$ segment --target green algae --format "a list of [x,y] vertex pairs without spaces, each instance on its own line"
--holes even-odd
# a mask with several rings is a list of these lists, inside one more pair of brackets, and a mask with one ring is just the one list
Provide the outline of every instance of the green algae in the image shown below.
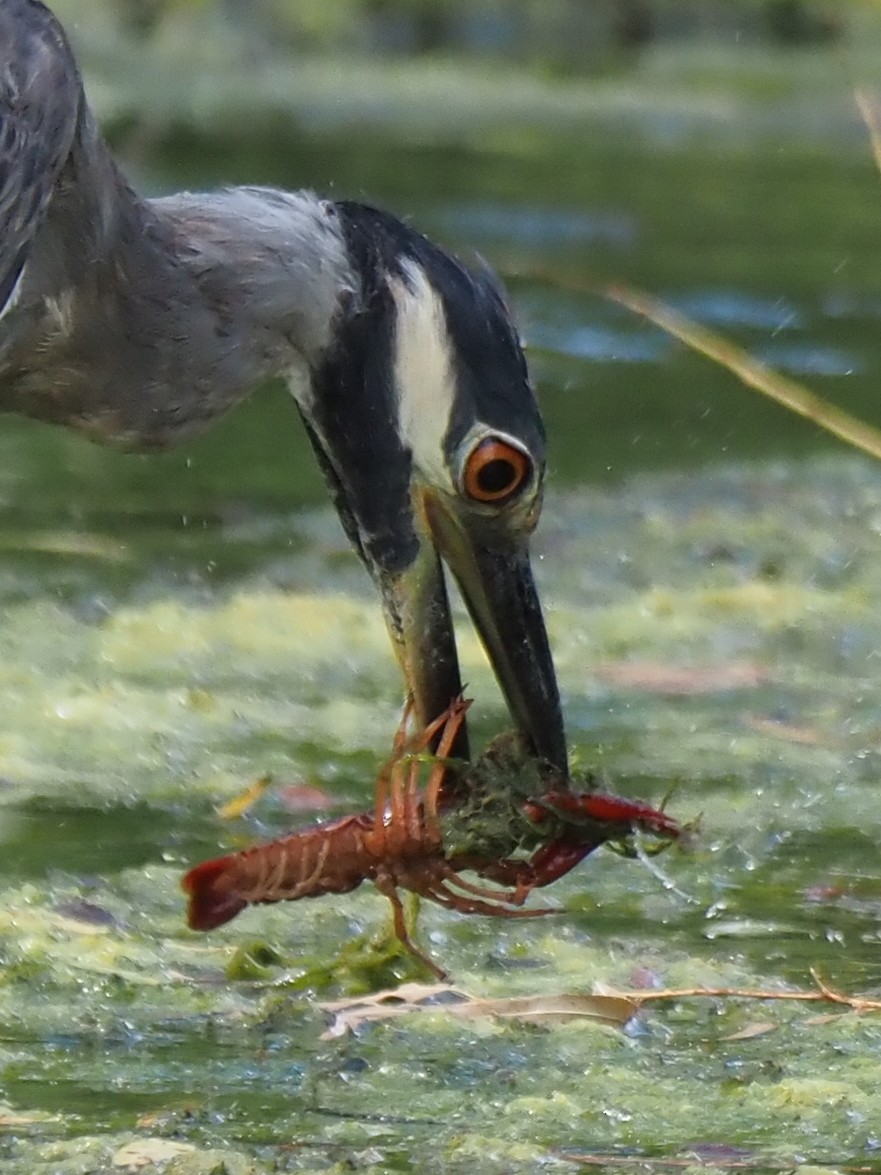
[[[132,600],[96,621],[38,597],[10,605],[4,625],[0,720],[4,870],[0,909],[0,1075],[9,1126],[0,1113],[0,1172],[105,1170],[125,1143],[155,1135],[193,1146],[169,1170],[311,1171],[354,1160],[369,1170],[530,1170],[542,1157],[570,1150],[675,1154],[702,1143],[741,1147],[768,1162],[803,1154],[818,1163],[870,1158],[881,1110],[881,1020],[849,1014],[828,1018],[798,1005],[686,1000],[647,1008],[629,1035],[578,1023],[541,1029],[487,1021],[463,1025],[438,1013],[362,1029],[353,1040],[326,1041],[316,993],[371,990],[413,975],[388,941],[387,903],[367,887],[344,897],[251,910],[209,937],[186,931],[178,880],[187,862],[296,824],[271,790],[248,817],[224,824],[212,812],[270,760],[282,780],[314,772],[347,802],[366,806],[399,712],[398,682],[371,596],[331,598],[271,592],[258,573],[209,599]],[[809,965],[846,990],[870,990],[877,981],[877,649],[881,647],[881,482],[871,466],[848,460],[722,469],[688,478],[642,475],[617,490],[584,490],[550,500],[546,528],[555,549],[553,578],[544,583],[572,738],[581,763],[600,763],[616,791],[657,802],[676,780],[670,809],[681,819],[704,813],[697,847],[660,859],[674,890],[638,864],[601,852],[539,898],[565,912],[535,924],[466,918],[424,905],[419,939],[467,991],[495,996],[636,986],[809,985]],[[661,689],[600,671],[610,664],[706,667],[738,660],[760,667],[744,686]],[[462,643],[479,733],[505,721],[475,642]],[[301,673],[336,699],[331,706],[302,702]],[[729,1039],[759,1020],[774,1029],[754,1039]],[[310,524],[317,535],[334,524],[323,510]]]

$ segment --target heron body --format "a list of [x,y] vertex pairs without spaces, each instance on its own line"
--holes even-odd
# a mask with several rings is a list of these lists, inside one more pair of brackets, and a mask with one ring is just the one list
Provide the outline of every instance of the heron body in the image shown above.
[[444,710],[461,688],[441,559],[457,578],[518,725],[539,757],[565,772],[566,750],[555,676],[528,558],[528,541],[540,508],[545,458],[544,431],[516,331],[499,288],[488,271],[474,272],[400,220],[366,205],[254,186],[149,199],[134,193],[110,153],[87,105],[75,59],[58,21],[39,0],[0,0],[0,409],[75,428],[94,439],[135,450],[165,449],[197,433],[272,375],[286,378],[349,537],[379,587],[393,643],[423,724]]

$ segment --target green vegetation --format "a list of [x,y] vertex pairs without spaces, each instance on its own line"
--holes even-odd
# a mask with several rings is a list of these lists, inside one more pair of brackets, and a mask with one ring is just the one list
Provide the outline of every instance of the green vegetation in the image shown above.
[[[704,1001],[647,1008],[633,1037],[580,1022],[539,1028],[487,1020],[462,1024],[439,1010],[328,1041],[315,992],[362,992],[413,974],[413,964],[382,937],[388,904],[367,886],[348,896],[251,910],[217,933],[200,937],[185,930],[179,879],[185,863],[258,834],[252,822],[222,823],[212,813],[258,767],[272,766],[281,783],[314,770],[349,803],[368,804],[372,777],[396,721],[398,683],[372,596],[341,605],[325,588],[338,580],[335,522],[326,509],[297,519],[309,541],[288,572],[321,585],[304,597],[265,588],[274,560],[257,542],[251,572],[209,601],[171,579],[148,589],[137,527],[124,542],[143,579],[127,605],[111,605],[105,548],[84,541],[80,558],[43,548],[46,574],[34,582],[28,549],[6,549],[4,565],[19,587],[18,603],[6,603],[0,683],[3,867],[0,883],[0,1079],[0,1171],[5,1175],[92,1175],[130,1147],[163,1157],[172,1172],[316,1172],[332,1161],[376,1172],[527,1172],[556,1151],[632,1149],[660,1157],[733,1146],[759,1161],[871,1162],[873,1126],[881,1111],[881,1020],[796,1006]],[[419,935],[465,989],[479,996],[544,995],[609,986],[807,986],[809,965],[845,991],[877,986],[877,651],[881,638],[880,486],[875,466],[847,458],[635,477],[619,488],[555,492],[544,528],[556,554],[544,577],[572,737],[583,761],[601,764],[618,791],[657,800],[678,780],[670,809],[685,819],[703,811],[701,840],[693,851],[659,859],[675,890],[638,864],[602,852],[542,896],[566,913],[531,924],[462,917],[425,904]],[[484,735],[504,721],[476,643],[462,648]],[[253,812],[261,836],[303,819],[284,810],[280,787]],[[53,568],[78,568],[78,595],[64,604],[53,590]]]
[[220,0],[124,0],[112,5],[106,0],[82,0],[77,9],[113,18],[129,35],[141,39],[158,35],[184,11],[195,12],[201,20],[220,19],[247,32],[254,42],[272,46],[286,45],[306,51],[341,47],[360,52],[397,53],[465,52],[567,64],[575,68],[596,66],[599,54],[639,50],[659,39],[731,34],[788,45],[820,44],[846,38],[854,18],[871,0],[609,0],[333,0],[254,0],[245,7]]
[[[732,125],[775,123],[786,136],[822,133],[838,140],[851,113],[847,87],[856,80],[872,82],[881,42],[881,13],[873,0],[855,0],[834,10],[846,26],[840,37],[797,42],[782,60],[763,22],[761,0],[717,4],[660,2],[658,32],[638,48],[622,46],[613,31],[620,1],[512,0],[478,6],[450,3],[450,10],[468,13],[456,34],[420,53],[410,25],[433,7],[422,4],[369,4],[353,0],[254,0],[245,5],[208,0],[170,0],[148,9],[107,0],[55,0],[82,59],[91,100],[118,147],[130,153],[136,166],[150,166],[156,147],[184,137],[187,156],[213,138],[212,149],[228,154],[232,143],[268,155],[286,150],[291,136],[342,127],[386,127],[420,141],[469,139],[503,132],[525,144],[527,130],[549,137],[599,123],[614,128],[647,122],[666,135],[686,124],[707,135]],[[819,21],[825,8],[821,4],[805,10]]]

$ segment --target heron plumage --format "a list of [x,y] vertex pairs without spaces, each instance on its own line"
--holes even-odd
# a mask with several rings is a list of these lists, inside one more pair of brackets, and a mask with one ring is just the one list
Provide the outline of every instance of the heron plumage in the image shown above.
[[[462,692],[441,558],[454,572],[486,645],[515,718],[537,753],[565,773],[566,751],[556,681],[526,547],[540,504],[545,461],[545,433],[516,331],[498,285],[485,269],[472,270],[400,219],[364,204],[252,186],[147,199],[132,190],[99,133],[63,29],[40,0],[0,0],[0,410],[76,428],[97,440],[136,450],[164,449],[197,433],[273,375],[287,378],[347,533],[380,588],[387,621],[420,724],[427,725]],[[467,752],[463,723],[456,752]]]
[[82,90],[76,64],[61,26],[47,8],[33,0],[6,0],[0,7],[0,317],[9,310],[21,288],[21,280],[29,249],[45,215],[56,184],[67,161],[80,115]]

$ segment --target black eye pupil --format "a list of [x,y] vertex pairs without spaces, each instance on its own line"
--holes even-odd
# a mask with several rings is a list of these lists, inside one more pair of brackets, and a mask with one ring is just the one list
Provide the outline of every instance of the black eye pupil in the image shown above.
[[500,494],[512,487],[517,478],[517,472],[512,463],[504,459],[494,459],[483,465],[478,474],[477,481],[482,492],[489,495]]

